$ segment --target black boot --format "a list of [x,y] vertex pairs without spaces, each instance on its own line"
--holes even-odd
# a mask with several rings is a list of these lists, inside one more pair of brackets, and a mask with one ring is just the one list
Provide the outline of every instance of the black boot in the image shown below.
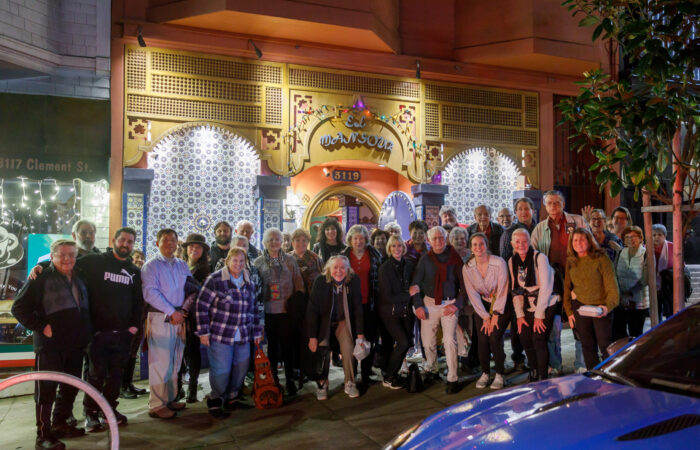
[[530,382],[534,382],[539,380],[538,372],[536,369],[532,369],[529,371],[528,380]]
[[177,385],[177,394],[174,400],[176,403],[184,398],[185,398],[185,393],[183,388],[182,375],[181,373],[178,374]]
[[211,399],[207,398],[207,403],[208,411],[213,417],[218,418],[227,418],[230,414],[223,409],[223,399]]
[[190,379],[186,401],[188,403],[193,403],[198,402],[197,395],[197,390],[198,386],[197,381],[195,378],[194,382]]
[[122,385],[120,391],[120,397],[126,399],[137,399],[137,394],[132,388],[133,374],[135,366],[136,360],[135,358],[129,358],[126,365],[124,369],[122,380]]

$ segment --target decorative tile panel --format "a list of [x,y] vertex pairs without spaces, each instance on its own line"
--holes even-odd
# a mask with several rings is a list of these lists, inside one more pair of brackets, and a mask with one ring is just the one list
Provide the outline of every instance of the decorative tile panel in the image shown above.
[[257,203],[254,191],[257,176],[260,172],[260,163],[257,154],[249,142],[226,129],[214,126],[195,125],[175,131],[160,141],[148,156],[149,167],[154,169],[148,220],[147,256],[153,256],[156,251],[154,235],[162,228],[175,228],[183,240],[188,233],[200,233],[213,240],[213,227],[219,220],[226,220],[234,226],[237,221],[244,219],[256,222]]
[[497,211],[505,207],[513,208],[513,200],[512,195],[516,188],[517,177],[522,173],[511,159],[493,148],[476,148],[461,152],[449,161],[442,175],[442,183],[449,186],[449,191],[445,198],[445,204],[454,207],[460,222],[472,222],[474,218],[473,210],[478,205],[485,204],[493,209],[492,219],[494,222]]
[[146,195],[138,193],[126,193],[126,206],[127,213],[124,221],[125,226],[133,228],[137,233],[136,239],[134,244],[134,248],[143,250],[145,246],[144,236],[145,214],[145,207]]

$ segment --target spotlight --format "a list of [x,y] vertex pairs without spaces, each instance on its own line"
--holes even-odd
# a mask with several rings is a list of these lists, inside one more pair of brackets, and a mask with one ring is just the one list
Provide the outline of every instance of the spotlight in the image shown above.
[[416,60],[416,76],[415,76],[417,79],[421,79],[421,65],[419,60]]
[[147,45],[143,37],[142,32],[142,28],[140,24],[137,29],[137,40],[141,48],[142,47],[146,47]]
[[330,171],[329,169],[324,167],[322,170],[324,174],[325,177],[330,177]]
[[258,59],[261,59],[263,55],[262,51],[260,50],[252,40],[253,39],[249,39],[248,42],[253,48]]

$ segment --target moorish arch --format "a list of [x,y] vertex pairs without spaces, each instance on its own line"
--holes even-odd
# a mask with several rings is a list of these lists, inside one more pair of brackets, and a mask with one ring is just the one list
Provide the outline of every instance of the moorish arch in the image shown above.
[[493,211],[493,221],[498,211],[505,207],[513,208],[513,193],[516,189],[517,181],[521,171],[511,158],[493,148],[485,147],[467,149],[454,155],[447,163],[442,173],[442,184],[449,185],[449,191],[445,198],[445,204],[454,207],[460,221],[473,221],[473,209],[480,204],[485,204],[491,207]]
[[149,257],[157,251],[155,244],[155,234],[159,229],[175,227],[182,240],[190,233],[201,233],[209,239],[213,236],[213,227],[219,220],[226,220],[234,226],[238,220],[245,219],[255,222],[257,215],[257,199],[255,194],[256,176],[260,174],[260,162],[258,153],[251,143],[228,127],[216,124],[191,123],[180,125],[169,131],[156,141],[148,155],[148,167],[154,169],[154,178],[152,183],[147,216],[148,237],[145,248]]
[[311,200],[302,218],[302,222],[301,227],[309,231],[311,224],[311,219],[324,201],[330,197],[337,195],[349,195],[355,197],[362,202],[371,210],[375,217],[379,218],[381,204],[375,196],[369,191],[359,186],[350,184],[339,183],[330,186],[317,193]]

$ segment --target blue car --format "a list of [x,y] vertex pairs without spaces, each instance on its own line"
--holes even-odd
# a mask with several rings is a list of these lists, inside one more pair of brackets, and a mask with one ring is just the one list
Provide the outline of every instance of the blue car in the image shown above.
[[515,387],[461,402],[431,416],[397,436],[386,448],[431,449],[512,447],[516,448],[649,449],[670,448],[675,449],[700,448],[700,304],[694,304],[627,344],[587,374],[562,377]]

